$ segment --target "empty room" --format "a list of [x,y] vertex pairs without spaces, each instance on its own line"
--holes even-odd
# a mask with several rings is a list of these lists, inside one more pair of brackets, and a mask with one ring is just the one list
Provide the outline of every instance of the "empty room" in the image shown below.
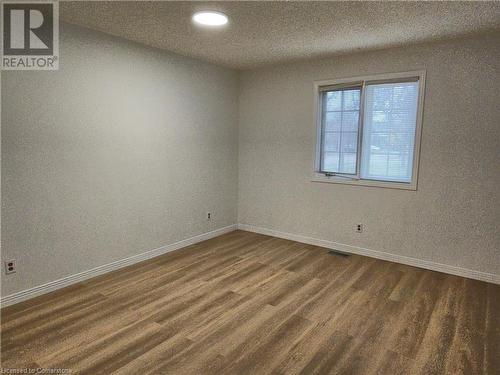
[[272,1],[6,1],[1,2],[1,270],[0,373],[5,374],[199,375],[222,374],[467,375],[500,374],[500,2]]

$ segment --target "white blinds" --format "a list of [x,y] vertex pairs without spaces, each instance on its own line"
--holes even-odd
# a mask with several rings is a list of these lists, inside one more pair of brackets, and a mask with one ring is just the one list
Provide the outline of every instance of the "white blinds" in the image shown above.
[[412,177],[413,157],[418,99],[419,83],[417,82],[366,84],[365,91],[361,170],[360,177],[364,179],[410,182]]

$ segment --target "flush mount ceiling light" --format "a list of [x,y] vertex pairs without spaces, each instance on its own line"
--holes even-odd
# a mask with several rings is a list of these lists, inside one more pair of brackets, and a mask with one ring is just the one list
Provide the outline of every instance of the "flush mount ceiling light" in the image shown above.
[[229,18],[224,14],[220,12],[212,11],[200,11],[193,14],[192,20],[196,23],[201,25],[208,26],[221,26],[227,24]]

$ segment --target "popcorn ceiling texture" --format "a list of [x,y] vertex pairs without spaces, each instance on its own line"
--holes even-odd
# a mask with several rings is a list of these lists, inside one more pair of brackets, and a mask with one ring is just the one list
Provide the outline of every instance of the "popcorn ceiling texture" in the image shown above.
[[[182,2],[129,2],[85,1],[81,2],[61,2],[61,16],[63,20],[163,49],[234,68],[245,69],[288,60],[308,58],[351,52],[363,49],[377,49],[417,42],[423,42],[500,29],[500,2]],[[219,29],[209,29],[193,25],[190,18],[194,11],[207,9],[223,11],[229,16],[230,22],[227,26]]]

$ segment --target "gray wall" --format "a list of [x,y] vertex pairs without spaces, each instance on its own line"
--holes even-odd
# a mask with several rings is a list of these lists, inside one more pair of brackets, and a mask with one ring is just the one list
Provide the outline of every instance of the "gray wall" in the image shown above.
[[[61,62],[59,72],[2,71],[2,260],[13,258],[18,260],[18,273],[2,277],[3,296],[238,222],[496,274],[500,274],[500,242],[498,226],[500,207],[500,116],[498,75],[500,60],[500,35],[494,35],[403,49],[395,49],[282,65],[240,73],[154,49],[66,24],[61,25]],[[428,70],[418,191],[411,191],[310,182],[315,138],[312,84],[314,80],[420,69]],[[364,234],[355,234],[354,224],[365,223]],[[213,222],[205,221],[206,211],[213,211]]]
[[[241,78],[239,136],[239,197],[238,214],[240,223],[427,260],[500,275],[500,239],[498,222],[500,213],[500,38],[499,34],[414,47],[371,52],[271,67],[243,73]],[[319,183],[310,182],[315,142],[315,126],[313,122],[313,80],[340,78],[379,73],[426,69],[427,73],[418,191]],[[355,223],[365,223],[363,234],[355,233]]]
[[[238,76],[236,72],[69,25],[61,24],[60,70],[52,72],[3,71],[2,79],[2,260],[17,258],[18,273],[6,276],[2,271],[2,292],[3,296],[219,228],[236,223],[237,189],[237,140]],[[210,209],[214,219],[208,223],[204,216]]]

